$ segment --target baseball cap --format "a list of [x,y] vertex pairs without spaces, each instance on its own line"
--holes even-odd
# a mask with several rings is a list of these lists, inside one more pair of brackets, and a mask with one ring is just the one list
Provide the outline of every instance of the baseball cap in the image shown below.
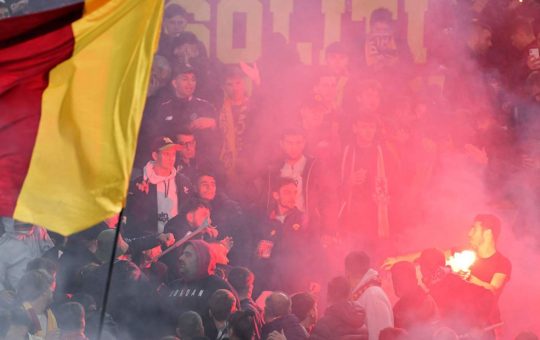
[[155,139],[152,144],[152,152],[158,152],[162,150],[167,149],[172,147],[178,149],[179,145],[175,143],[174,142],[170,137],[164,136],[160,136]]
[[[112,229],[108,229],[103,231],[98,235],[97,242],[97,248],[95,254],[96,258],[102,262],[106,262],[110,260],[111,255],[116,234],[116,230]],[[116,253],[116,257],[122,256],[127,252],[129,247],[121,235],[118,235],[117,248]]]

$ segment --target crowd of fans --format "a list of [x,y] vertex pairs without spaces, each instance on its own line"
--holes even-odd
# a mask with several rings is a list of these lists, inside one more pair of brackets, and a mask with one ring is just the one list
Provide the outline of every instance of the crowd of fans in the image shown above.
[[[417,65],[390,11],[382,7],[372,12],[366,34],[358,41],[335,42],[325,49],[323,66],[302,65],[293,47],[279,33],[268,36],[259,61],[226,66],[209,57],[203,42],[185,28],[192,18],[180,5],[168,4],[164,14],[162,34],[154,63],[126,207],[122,214],[66,239],[36,226],[4,218],[0,247],[0,336],[9,339],[97,339],[101,330],[101,339],[233,339],[237,340],[356,339],[500,339],[497,301],[512,272],[510,262],[495,249],[501,223],[493,215],[477,215],[468,238],[481,260],[469,271],[454,273],[444,266],[449,254],[431,248],[409,257],[387,259],[384,268],[390,270],[397,302],[393,306],[375,268],[400,249],[395,240],[425,222],[425,207],[444,178],[458,166],[481,176],[489,205],[516,210],[516,233],[539,236],[534,224],[538,219],[540,156],[540,67],[540,5],[533,1],[433,1],[426,30],[427,62]],[[0,1],[0,18],[23,13],[28,1]],[[348,249],[338,276],[332,265],[337,249]],[[114,264],[106,309],[103,303],[111,260]],[[533,333],[522,333],[515,339],[538,339]],[[462,291],[458,299],[450,293]]]

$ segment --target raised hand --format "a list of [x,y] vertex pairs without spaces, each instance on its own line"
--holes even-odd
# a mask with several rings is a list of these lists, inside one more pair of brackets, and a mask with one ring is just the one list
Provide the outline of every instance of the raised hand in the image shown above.
[[253,63],[253,66],[251,66],[247,63],[243,62],[240,62],[240,66],[243,72],[252,80],[254,84],[259,85],[260,85],[261,81],[260,72],[256,63]]

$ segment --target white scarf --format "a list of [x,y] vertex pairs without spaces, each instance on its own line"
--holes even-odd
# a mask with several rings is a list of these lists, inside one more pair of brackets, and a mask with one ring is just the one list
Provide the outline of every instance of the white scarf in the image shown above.
[[156,185],[157,197],[157,211],[158,215],[157,228],[157,233],[162,233],[167,222],[178,214],[178,198],[175,178],[177,173],[176,169],[173,168],[171,172],[168,176],[160,176],[155,173],[154,168],[155,162],[151,161],[146,164],[143,170],[144,176],[144,180],[152,184]]

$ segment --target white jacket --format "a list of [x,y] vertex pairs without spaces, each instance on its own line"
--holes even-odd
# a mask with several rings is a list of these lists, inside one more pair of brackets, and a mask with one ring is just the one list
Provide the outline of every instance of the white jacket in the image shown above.
[[[394,327],[394,322],[392,306],[385,292],[380,286],[375,285],[366,289],[362,295],[354,302],[364,309],[366,314],[366,324],[369,336],[369,340],[378,340],[380,331],[388,327]],[[369,269],[358,284],[353,290],[353,292],[371,280],[378,276],[378,272],[373,269]]]

